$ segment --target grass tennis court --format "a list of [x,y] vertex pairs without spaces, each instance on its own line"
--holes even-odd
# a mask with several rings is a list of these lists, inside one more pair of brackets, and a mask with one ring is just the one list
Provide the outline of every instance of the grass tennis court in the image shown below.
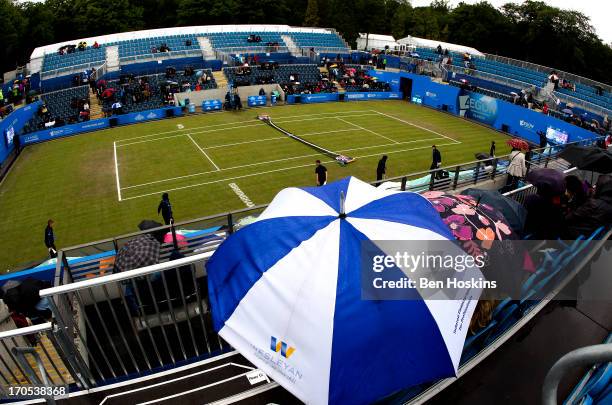
[[[350,175],[369,181],[374,180],[376,164],[381,155],[388,154],[388,177],[429,169],[431,161],[431,145],[436,143],[442,154],[443,166],[473,160],[475,152],[488,152],[491,140],[497,141],[498,155],[507,152],[504,135],[468,121],[400,101],[379,101],[289,106],[190,116],[105,130],[39,144],[26,148],[0,187],[0,209],[7,217],[0,225],[0,237],[3,248],[0,252],[0,272],[22,263],[44,259],[47,253],[43,243],[43,230],[49,217],[55,220],[56,243],[59,248],[135,231],[139,221],[146,218],[159,219],[156,209],[162,192],[169,192],[176,220],[181,221],[269,202],[280,189],[290,186],[314,185],[314,161],[319,158],[327,165],[330,181]],[[356,162],[343,167],[320,152],[285,135],[256,119],[259,113],[269,114],[277,125],[315,144],[342,154],[357,158]]]

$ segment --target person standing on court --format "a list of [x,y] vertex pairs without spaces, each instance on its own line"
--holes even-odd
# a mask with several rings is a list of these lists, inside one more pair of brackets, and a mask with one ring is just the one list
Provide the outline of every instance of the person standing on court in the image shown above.
[[379,186],[382,182],[382,181],[386,174],[386,164],[388,156],[387,155],[383,155],[381,159],[379,160],[378,165],[376,171],[376,179],[377,181],[376,186]]
[[490,152],[489,154],[492,159],[495,155],[496,148],[495,141],[492,141],[491,144],[490,148]]
[[316,169],[315,167],[316,182],[317,186],[322,186],[326,184],[327,182],[327,171],[326,167],[322,165],[320,160],[316,160]]
[[57,258],[57,249],[55,245],[54,231],[53,228],[54,221],[49,218],[47,226],[45,229],[45,234],[44,241],[49,253],[50,258]]
[[174,222],[173,214],[172,210],[172,206],[170,202],[168,193],[163,193],[161,202],[159,203],[158,210],[158,216],[161,211],[161,213],[165,224],[168,225],[172,222]]
[[[442,160],[440,151],[437,149],[436,145],[432,145],[432,163],[430,167],[430,170],[434,170],[441,166],[441,162]],[[439,173],[437,170],[434,175],[434,179],[439,179]]]

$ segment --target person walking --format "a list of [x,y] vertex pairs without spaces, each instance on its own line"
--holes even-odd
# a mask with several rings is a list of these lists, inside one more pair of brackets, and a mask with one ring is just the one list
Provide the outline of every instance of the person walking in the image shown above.
[[49,253],[50,258],[57,258],[57,249],[55,245],[55,240],[53,227],[54,223],[53,219],[49,219],[45,231],[44,241]]
[[517,188],[519,180],[523,178],[526,174],[526,163],[525,154],[517,148],[512,148],[512,151],[510,155],[510,161],[507,170],[508,177],[504,191],[505,192],[511,191]]
[[[436,145],[432,145],[432,163],[430,167],[430,170],[434,170],[441,166],[441,162],[442,160],[440,151],[437,149]],[[440,177],[439,171],[435,171],[434,176],[435,179],[439,179]]]
[[490,154],[489,152],[490,158],[494,158],[495,157],[496,147],[495,141],[492,141],[491,143],[490,150]]
[[316,181],[317,186],[322,186],[326,184],[327,182],[327,171],[326,167],[322,165],[320,160],[316,160],[316,165],[315,169]]
[[378,165],[376,171],[376,179],[377,181],[376,186],[378,187],[382,182],[386,174],[386,164],[388,156],[387,155],[383,155],[381,159],[379,160]]
[[172,206],[170,202],[168,193],[162,193],[162,199],[158,206],[158,210],[157,211],[159,216],[160,211],[161,213],[165,224],[168,225],[172,222],[174,222],[173,214],[172,210]]

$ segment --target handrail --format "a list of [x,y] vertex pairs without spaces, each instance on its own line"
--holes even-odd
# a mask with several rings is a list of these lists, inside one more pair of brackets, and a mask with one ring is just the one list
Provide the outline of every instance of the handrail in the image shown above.
[[51,330],[54,325],[50,322],[34,325],[0,332],[0,340],[22,336],[29,335],[46,331]]
[[570,352],[561,357],[551,368],[546,375],[542,388],[542,405],[557,405],[557,388],[563,376],[568,369],[573,367],[588,366],[598,363],[612,361],[612,343],[604,344],[594,345],[577,349]]
[[122,272],[84,280],[40,290],[39,294],[41,298],[55,296],[55,295],[67,293],[126,280],[176,268],[209,258],[214,252],[209,251],[171,261],[156,264],[140,268]]
[[104,59],[99,61],[96,61],[73,65],[48,71],[41,71],[41,79],[45,77],[45,76],[49,76],[60,73],[69,71],[78,70],[80,71],[84,66],[90,67],[95,66],[98,68],[106,63]]

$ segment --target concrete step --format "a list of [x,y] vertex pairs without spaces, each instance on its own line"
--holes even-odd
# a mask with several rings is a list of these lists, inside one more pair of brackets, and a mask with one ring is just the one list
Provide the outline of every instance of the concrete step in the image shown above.
[[218,88],[223,88],[227,87],[228,84],[227,79],[223,71],[213,71],[212,73],[216,83],[217,83]]
[[90,110],[90,119],[94,119],[103,118],[104,114],[102,110],[102,106],[100,101],[97,97],[95,92],[90,88],[89,90]]

